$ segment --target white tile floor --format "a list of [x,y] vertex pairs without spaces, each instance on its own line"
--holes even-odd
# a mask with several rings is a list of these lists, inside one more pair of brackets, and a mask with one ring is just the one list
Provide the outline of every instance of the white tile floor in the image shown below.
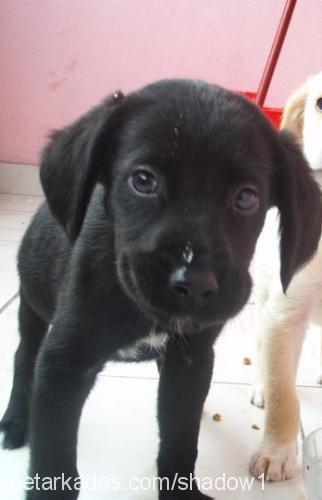
[[[82,476],[88,478],[88,488],[79,495],[81,500],[119,499],[126,500],[155,500],[157,495],[148,489],[148,479],[144,480],[140,491],[136,482],[131,491],[127,487],[130,478],[152,478],[158,441],[155,411],[156,405],[157,373],[154,364],[107,364],[84,408],[79,437],[79,469]],[[266,483],[262,489],[262,483],[249,479],[249,487],[236,486],[235,479],[228,480],[231,476],[245,482],[249,458],[260,441],[261,430],[252,430],[252,424],[262,427],[263,412],[249,404],[250,385],[253,377],[254,366],[244,366],[243,357],[254,359],[255,343],[253,317],[253,305],[249,304],[241,315],[227,326],[216,346],[216,363],[213,380],[202,418],[197,475],[204,480],[205,492],[207,488],[206,478],[210,477],[217,488],[214,493],[217,500],[259,500],[297,500],[306,498],[302,485],[301,477],[282,483]],[[17,329],[18,281],[15,266],[16,253],[21,236],[32,214],[41,201],[40,197],[0,195],[0,414],[5,410],[11,386],[13,358],[18,339]],[[316,372],[318,365],[318,334],[311,329],[305,343],[298,380],[304,430],[306,434],[322,425],[322,390],[315,385]],[[23,499],[22,484],[28,460],[28,448],[14,451],[0,450],[0,486],[1,498]],[[220,413],[223,417],[221,422],[215,423],[212,419],[213,413]]]

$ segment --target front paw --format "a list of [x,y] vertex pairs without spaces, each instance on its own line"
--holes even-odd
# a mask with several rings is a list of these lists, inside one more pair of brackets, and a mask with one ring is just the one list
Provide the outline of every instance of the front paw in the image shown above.
[[264,391],[263,384],[259,383],[257,383],[253,385],[251,393],[250,401],[251,403],[259,408],[264,408],[265,404],[264,395]]
[[25,500],[77,500],[79,495],[79,491],[57,491],[48,489],[48,482],[46,488],[46,489],[28,491],[26,495]]
[[159,500],[180,500],[178,499],[187,500],[214,500],[214,498],[206,495],[199,491],[183,491],[179,492],[172,492],[160,493],[159,496]]
[[4,418],[0,423],[0,433],[3,433],[3,438],[2,447],[5,449],[16,449],[22,447],[26,444],[27,440],[27,429],[25,421],[22,419],[16,419],[12,418],[8,420]]
[[210,497],[199,490],[197,483],[195,478],[189,481],[188,477],[183,476],[178,478],[178,483],[172,482],[168,483],[160,482],[159,500],[213,500],[213,497]]
[[268,481],[278,481],[290,479],[296,476],[299,471],[299,468],[297,464],[297,443],[292,441],[286,445],[271,443],[264,440],[262,444],[252,458],[250,462],[249,471],[255,478],[260,479],[263,477]]
[[28,480],[28,486],[25,499],[23,500],[76,500],[79,496],[81,485],[81,479],[76,469],[68,469],[67,467],[61,471],[49,467],[45,470],[38,466],[36,466],[29,471]]
[[187,499],[194,500],[214,500],[213,497],[208,497],[210,496],[206,495],[199,491],[200,492],[195,493],[194,492],[190,498],[188,495]]
[[65,492],[45,491],[42,491],[38,492],[28,492],[25,498],[25,500],[77,500],[78,496],[78,493],[72,492]]

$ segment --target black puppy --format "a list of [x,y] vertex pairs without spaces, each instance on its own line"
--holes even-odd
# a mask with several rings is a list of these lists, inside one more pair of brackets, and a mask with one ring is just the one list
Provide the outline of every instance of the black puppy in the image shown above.
[[[249,297],[251,285],[248,269],[268,208],[275,204],[279,209],[281,225],[281,279],[285,291],[295,270],[311,257],[317,246],[321,225],[320,193],[299,150],[286,133],[277,133],[254,105],[242,97],[218,87],[197,81],[170,80],[155,83],[127,96],[116,93],[75,123],[54,134],[43,155],[40,174],[47,200],[39,209],[25,235],[19,252],[19,268],[21,283],[19,316],[21,340],[16,354],[14,381],[9,405],[1,423],[6,448],[17,448],[29,440],[31,451],[30,476],[71,476],[79,487],[76,459],[77,432],[82,408],[97,375],[107,360],[119,359],[134,360],[157,359],[160,375],[158,406],[160,441],[158,476],[172,478],[193,476],[202,407],[209,388],[213,365],[213,344],[224,323],[239,312]],[[57,491],[29,491],[28,500],[75,499],[78,491],[63,490],[57,482]],[[159,499],[208,499],[195,486],[190,491],[180,491],[179,484],[172,491],[161,489]]]

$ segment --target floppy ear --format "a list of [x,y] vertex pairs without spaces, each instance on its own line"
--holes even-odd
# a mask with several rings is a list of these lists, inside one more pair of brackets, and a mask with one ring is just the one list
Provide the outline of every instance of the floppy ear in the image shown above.
[[321,192],[300,149],[296,144],[291,134],[282,130],[279,135],[282,148],[277,168],[274,174],[275,204],[278,208],[280,213],[280,230],[281,280],[284,293],[288,286],[294,273],[308,260],[312,257],[317,248],[320,239],[322,219],[322,209]]
[[304,84],[295,91],[289,98],[284,106],[282,118],[280,127],[283,129],[287,129],[292,132],[295,136],[299,145],[302,146],[303,140],[303,135],[304,113],[305,105],[308,93],[308,89],[307,84]]
[[116,123],[115,112],[124,96],[121,92],[116,92],[101,104],[82,117],[73,124],[53,133],[50,141],[43,152],[40,169],[40,179],[50,208],[53,214],[61,224],[72,241],[76,239],[81,229],[82,224],[91,195],[99,176],[99,169],[103,165],[108,168],[108,162],[114,148]]

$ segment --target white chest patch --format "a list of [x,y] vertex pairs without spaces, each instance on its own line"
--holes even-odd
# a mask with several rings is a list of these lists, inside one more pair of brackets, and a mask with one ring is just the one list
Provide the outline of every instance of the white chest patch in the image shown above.
[[144,353],[146,353],[148,358],[154,354],[158,356],[166,346],[169,337],[167,333],[162,332],[158,333],[152,331],[148,336],[144,338],[139,340],[127,348],[123,349],[119,349],[116,353],[116,359],[127,361],[139,361],[143,357],[144,359]]

